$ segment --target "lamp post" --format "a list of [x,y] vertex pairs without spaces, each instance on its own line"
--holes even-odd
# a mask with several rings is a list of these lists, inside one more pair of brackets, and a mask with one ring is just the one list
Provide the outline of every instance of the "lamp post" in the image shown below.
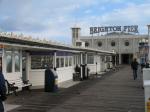
[[148,57],[148,40],[147,39],[143,39],[139,41],[139,49],[140,61],[141,65],[143,62],[143,64],[147,62],[149,60]]
[[149,50],[148,59],[150,62],[150,25],[147,25],[148,29],[148,46]]

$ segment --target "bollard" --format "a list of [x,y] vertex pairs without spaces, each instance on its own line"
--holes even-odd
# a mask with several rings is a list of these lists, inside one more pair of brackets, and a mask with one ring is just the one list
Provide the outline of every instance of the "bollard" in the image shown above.
[[146,104],[147,107],[145,108],[147,108],[147,112],[150,112],[150,98],[149,98]]
[[143,71],[143,84],[145,96],[145,112],[150,112],[150,102],[149,104],[150,100],[150,74],[149,76],[150,72],[150,68],[144,68]]
[[144,80],[144,86],[145,100],[145,112],[150,112],[150,80]]

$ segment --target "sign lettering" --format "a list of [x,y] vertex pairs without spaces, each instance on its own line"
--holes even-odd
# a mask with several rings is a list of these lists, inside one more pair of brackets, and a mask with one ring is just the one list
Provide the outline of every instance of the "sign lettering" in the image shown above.
[[90,34],[93,34],[103,32],[123,32],[134,33],[138,33],[138,25],[132,25],[130,26],[113,26],[99,27],[90,27]]

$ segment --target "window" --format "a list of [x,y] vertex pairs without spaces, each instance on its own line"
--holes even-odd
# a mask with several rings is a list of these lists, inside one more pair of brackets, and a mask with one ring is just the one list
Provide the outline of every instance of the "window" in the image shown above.
[[45,69],[47,65],[48,65],[52,66],[53,64],[53,56],[41,56],[35,55],[37,56],[33,55],[35,56],[31,56],[31,69]]
[[112,59],[108,56],[106,56],[105,59],[106,62],[110,62],[111,60]]
[[72,57],[70,57],[69,60],[69,66],[72,66]]
[[77,54],[75,57],[74,55],[74,63],[75,65],[80,64],[80,58]]
[[6,62],[7,60],[6,65],[6,69],[7,73],[11,73],[12,71],[12,51],[6,51]]
[[89,43],[87,42],[85,42],[85,47],[88,47],[89,45]]
[[72,57],[66,57],[68,56],[63,57],[65,56],[59,56],[61,57],[57,57],[56,62],[56,66],[57,68],[61,67],[65,67],[72,66]]
[[20,56],[18,51],[16,54],[15,52],[15,72],[20,72]]
[[59,65],[59,58],[56,58],[56,68],[57,68],[61,67]]
[[83,64],[87,63],[86,62],[86,55],[84,54],[83,53],[82,58]]
[[102,42],[100,42],[102,41],[98,42],[98,47],[101,47],[102,46]]
[[63,57],[61,58],[60,59],[60,64],[61,66],[59,67],[64,67],[64,57]]
[[64,57],[60,56],[56,58],[56,66],[57,68],[64,67]]
[[111,46],[115,46],[116,43],[113,41],[111,42]]
[[103,56],[101,56],[102,63],[103,62],[105,61],[105,57]]
[[76,37],[78,37],[78,32],[76,30]]
[[87,58],[87,64],[94,64],[94,56],[92,55],[88,55]]
[[125,46],[129,46],[129,41],[126,41],[125,44]]
[[75,32],[74,31],[72,32],[73,38],[75,38]]
[[66,57],[65,60],[65,67],[69,66],[68,65],[68,57]]
[[81,46],[83,44],[80,42],[76,42],[76,46]]

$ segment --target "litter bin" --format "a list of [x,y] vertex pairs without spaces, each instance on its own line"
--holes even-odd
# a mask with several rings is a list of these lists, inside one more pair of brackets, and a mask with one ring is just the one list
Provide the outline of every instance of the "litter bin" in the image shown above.
[[81,70],[79,66],[77,64],[76,67],[74,69],[73,77],[73,81],[79,81],[81,77]]
[[83,65],[81,65],[82,71],[83,80],[88,79],[88,74],[87,65],[85,64]]
[[45,89],[44,87],[46,93],[47,92],[53,92],[54,91],[55,81],[55,77],[53,73],[50,69],[46,69],[45,72]]
[[143,81],[146,80],[150,80],[150,68],[143,68]]
[[145,96],[145,112],[150,112],[150,74],[149,76],[150,72],[150,68],[143,68],[143,84]]
[[87,66],[83,65],[82,66],[82,71],[83,79],[86,79],[86,75],[85,72],[86,74],[85,67]]

